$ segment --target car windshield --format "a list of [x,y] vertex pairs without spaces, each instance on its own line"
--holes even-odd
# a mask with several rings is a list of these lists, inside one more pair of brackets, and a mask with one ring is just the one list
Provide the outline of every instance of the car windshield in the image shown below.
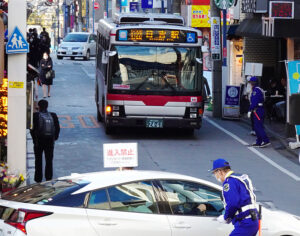
[[116,51],[116,55],[110,58],[110,63],[111,81],[109,85],[111,90],[118,90],[123,92],[130,91],[149,92],[154,91],[187,92],[191,92],[200,91],[201,66],[202,65],[196,62],[196,58],[200,56],[200,51],[196,48],[172,47],[162,47],[126,46],[116,46],[111,50]]
[[87,34],[68,34],[64,39],[63,41],[66,42],[87,42],[88,36]]
[[75,183],[70,180],[54,180],[39,184],[35,184],[17,189],[3,194],[1,197],[2,199],[7,200],[25,203],[39,204],[46,205],[59,205],[68,206],[73,205],[80,206],[83,202],[84,196],[75,194],[76,195],[71,194],[80,189],[88,184],[88,182]]

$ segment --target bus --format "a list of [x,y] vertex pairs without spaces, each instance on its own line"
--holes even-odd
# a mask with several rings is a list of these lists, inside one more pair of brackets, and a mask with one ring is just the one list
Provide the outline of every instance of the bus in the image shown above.
[[202,38],[201,31],[185,26],[183,17],[169,14],[158,14],[124,13],[117,15],[112,19],[102,19],[99,23],[97,33],[97,50],[96,65],[95,98],[97,109],[97,119],[103,122],[106,134],[111,133],[117,127],[175,128],[182,128],[192,131],[201,127],[204,104],[202,93],[203,83],[202,56],[201,52]]

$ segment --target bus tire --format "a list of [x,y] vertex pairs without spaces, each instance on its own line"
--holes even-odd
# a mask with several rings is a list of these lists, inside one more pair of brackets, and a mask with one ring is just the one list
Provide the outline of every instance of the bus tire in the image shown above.
[[98,103],[97,105],[97,118],[98,122],[102,122],[102,120],[103,120],[99,110]]

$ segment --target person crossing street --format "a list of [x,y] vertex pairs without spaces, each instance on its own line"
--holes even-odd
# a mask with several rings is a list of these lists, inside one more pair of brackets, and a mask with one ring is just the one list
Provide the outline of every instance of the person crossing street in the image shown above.
[[252,182],[246,173],[242,175],[234,173],[231,169],[229,162],[224,159],[218,159],[213,162],[213,167],[211,170],[215,176],[218,181],[223,183],[223,188],[222,192],[225,211],[225,214],[218,217],[218,221],[221,223],[231,223],[234,225],[234,229],[229,236],[254,236],[257,234],[259,227],[258,216],[258,212],[256,206],[256,197],[253,191],[253,187]]
[[264,101],[264,93],[262,89],[258,86],[258,81],[257,77],[251,77],[249,81],[252,87],[252,91],[250,99],[250,105],[248,114],[248,118],[252,118],[253,120],[254,126],[254,130],[256,134],[257,138],[255,143],[250,146],[257,147],[265,147],[269,145],[270,145],[270,143],[269,139],[266,134],[264,128],[264,115],[265,113],[263,105]]

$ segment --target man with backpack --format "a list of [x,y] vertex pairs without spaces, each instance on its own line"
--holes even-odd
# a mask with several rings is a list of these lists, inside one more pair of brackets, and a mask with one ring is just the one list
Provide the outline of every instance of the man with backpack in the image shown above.
[[33,118],[33,129],[30,130],[34,145],[35,161],[35,173],[34,180],[38,183],[42,181],[43,177],[42,164],[42,156],[44,151],[46,161],[45,170],[45,175],[46,181],[51,180],[53,175],[53,166],[52,162],[53,160],[54,142],[58,139],[59,135],[60,129],[58,118],[56,114],[51,112],[51,113],[47,111],[48,106],[48,102],[45,100],[41,100],[38,102],[39,112],[34,113]]

